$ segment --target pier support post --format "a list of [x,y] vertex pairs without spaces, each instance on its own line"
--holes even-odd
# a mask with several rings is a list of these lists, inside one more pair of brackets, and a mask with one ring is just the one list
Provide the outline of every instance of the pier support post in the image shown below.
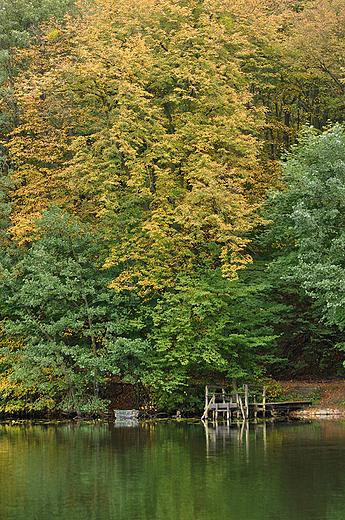
[[246,417],[244,418],[248,419],[249,415],[249,398],[248,385],[244,385],[245,389],[245,411]]

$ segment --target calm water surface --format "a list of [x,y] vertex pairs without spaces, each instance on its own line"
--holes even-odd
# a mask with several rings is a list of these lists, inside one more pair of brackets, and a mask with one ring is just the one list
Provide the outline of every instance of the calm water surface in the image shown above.
[[271,423],[245,428],[220,426],[206,430],[202,423],[172,422],[144,423],[137,427],[116,427],[112,424],[71,424],[57,425],[0,423],[0,520],[244,520],[345,520],[345,422]]

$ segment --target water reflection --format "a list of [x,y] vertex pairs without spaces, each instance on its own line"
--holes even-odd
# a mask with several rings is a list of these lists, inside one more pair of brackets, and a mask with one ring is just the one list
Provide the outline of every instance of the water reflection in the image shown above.
[[280,423],[272,422],[251,425],[190,423],[183,421],[161,422],[127,426],[102,423],[53,425],[0,423],[0,520],[255,520],[335,520],[345,517],[345,422]]
[[[229,421],[202,421],[205,430],[206,444],[206,452],[208,456],[218,452],[224,453],[231,443],[235,443],[238,447],[243,445],[248,455],[249,453],[249,445],[252,444],[257,449],[262,449],[265,453],[267,449],[267,437],[268,433],[272,438],[273,431],[282,428],[286,432],[289,427],[295,429],[302,426],[306,430],[305,426],[313,422],[281,420],[271,419],[269,420],[254,423],[242,422],[233,423]],[[314,438],[314,429],[312,435]]]
[[238,447],[244,443],[249,462],[249,436],[250,430],[254,432],[255,445],[256,444],[261,441],[263,449],[266,450],[267,444],[267,422],[265,421],[259,424],[251,424],[248,422],[237,423],[235,426],[228,421],[218,422],[203,421],[206,439],[206,452],[207,456],[213,455],[220,451],[224,453],[230,443],[236,443]]

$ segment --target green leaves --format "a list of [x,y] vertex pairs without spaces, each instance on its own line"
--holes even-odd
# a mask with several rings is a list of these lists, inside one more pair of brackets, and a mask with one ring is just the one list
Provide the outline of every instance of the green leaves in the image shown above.
[[2,322],[3,334],[23,339],[23,347],[16,369],[20,372],[25,367],[30,371],[31,367],[52,369],[56,376],[65,379],[66,398],[74,403],[72,409],[80,413],[85,403],[93,402],[100,406],[99,391],[105,375],[114,374],[137,380],[139,366],[148,347],[148,343],[135,336],[140,328],[129,316],[131,304],[129,297],[117,295],[107,289],[113,272],[100,270],[100,237],[73,217],[52,206],[37,223],[36,237],[29,250],[17,252],[17,257],[7,257],[2,263],[0,284],[5,298],[2,311],[8,317]]
[[251,287],[242,282],[232,282],[223,278],[220,270],[204,270],[193,276],[179,275],[174,289],[165,292],[151,309],[153,323],[150,336],[156,348],[148,358],[148,363],[151,368],[144,379],[156,389],[156,402],[158,406],[174,407],[174,403],[179,402],[179,406],[192,408],[200,405],[201,394],[207,382],[230,381],[234,378],[247,380],[261,374],[265,364],[275,361],[270,354],[274,341],[273,330],[266,323],[268,317],[261,305],[263,300],[258,294],[261,288],[253,284]]
[[283,255],[278,252],[278,258],[271,266],[272,271],[278,273],[285,280],[301,286],[305,293],[318,301],[323,306],[322,316],[330,325],[335,324],[342,330],[345,324],[343,314],[345,301],[344,297],[345,237],[345,205],[344,201],[345,185],[345,135],[343,126],[335,125],[319,135],[311,129],[305,129],[299,143],[287,156],[284,165],[286,188],[284,192],[274,194],[267,204],[279,214],[274,225],[270,228],[271,239],[281,243],[283,234],[279,233],[279,228],[284,228],[285,237],[289,236],[289,240],[282,244]]
[[[274,361],[275,336],[283,332],[283,343],[293,327],[314,337],[324,338],[316,323],[321,316],[342,328],[344,250],[344,131],[338,125],[319,135],[308,127],[297,145],[284,159],[283,191],[270,193],[264,215],[258,215],[258,199],[264,200],[268,187],[277,186],[278,166],[269,159],[294,139],[296,129],[306,120],[322,125],[328,112],[334,114],[324,74],[303,69],[316,42],[309,36],[307,58],[300,46],[291,46],[303,33],[302,21],[312,15],[312,8],[298,15],[290,2],[207,2],[160,0],[99,0],[81,5],[61,22],[50,21],[38,29],[37,24],[51,14],[59,18],[72,2],[53,0],[23,4],[19,2],[4,2],[0,17],[3,51],[0,55],[1,99],[6,108],[0,118],[10,159],[1,163],[12,178],[3,177],[0,188],[1,230],[4,248],[1,271],[3,330],[7,338],[23,342],[20,356],[12,356],[5,345],[6,376],[23,380],[32,369],[42,391],[47,380],[41,375],[46,369],[61,385],[54,403],[81,412],[83,408],[96,411],[101,404],[104,379],[115,375],[134,383],[140,378],[155,388],[157,401],[172,406],[171,395],[187,406],[196,406],[200,397],[185,394],[187,386],[235,377],[251,379]],[[262,264],[251,236],[270,219],[271,223],[260,237],[259,246],[276,259],[260,283]],[[294,316],[284,330],[285,315]],[[303,310],[294,308],[294,297]]]

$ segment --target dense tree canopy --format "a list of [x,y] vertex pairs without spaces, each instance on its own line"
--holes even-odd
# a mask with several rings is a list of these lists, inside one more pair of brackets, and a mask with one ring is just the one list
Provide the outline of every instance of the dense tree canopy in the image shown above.
[[143,293],[173,284],[173,277],[182,270],[194,270],[201,266],[220,267],[230,277],[251,258],[243,252],[247,241],[245,234],[255,223],[254,204],[247,201],[243,193],[243,184],[256,164],[257,141],[253,134],[260,114],[249,106],[250,97],[232,54],[233,37],[228,35],[225,26],[210,15],[205,8],[180,5],[174,2],[139,4],[100,2],[97,8],[87,11],[78,23],[73,18],[61,29],[48,27],[35,48],[27,53],[32,64],[26,72],[18,97],[25,116],[13,132],[8,145],[11,159],[17,166],[15,176],[20,184],[15,193],[16,204],[12,211],[13,231],[22,240],[30,230],[30,220],[53,201],[71,208],[70,191],[74,198],[72,207],[85,219],[96,218],[105,222],[115,246],[111,251],[106,265],[121,264],[127,266],[114,284],[120,288],[139,283]]
[[284,170],[287,187],[283,192],[275,193],[268,202],[276,214],[274,227],[269,228],[270,240],[274,239],[284,247],[279,253],[279,258],[272,264],[271,269],[280,271],[281,276],[300,284],[307,294],[321,302],[323,307],[323,318],[329,323],[344,328],[344,290],[343,286],[344,272],[344,227],[345,205],[344,199],[345,179],[345,135],[343,126],[335,125],[318,136],[312,128],[305,129],[297,146],[287,155]]
[[324,375],[333,363],[340,374],[343,358],[333,346],[343,344],[343,160],[344,132],[343,43],[345,31],[344,0],[275,1],[237,0],[100,0],[76,3],[67,0],[21,1],[0,3],[1,173],[0,177],[1,315],[0,358],[0,401],[4,410],[20,410],[24,399],[26,409],[100,413],[108,403],[107,384],[114,379],[144,385],[154,407],[198,408],[204,383],[254,379],[265,374],[292,375],[300,370]]
[[13,364],[14,376],[17,370],[21,379],[30,378],[47,370],[57,378],[61,386],[66,385],[65,396],[60,406],[64,409],[75,409],[80,415],[81,411],[94,411],[102,407],[102,402],[99,398],[99,389],[106,375],[117,374],[135,382],[139,376],[138,371],[149,345],[139,337],[140,324],[131,316],[131,298],[106,290],[112,275],[111,270],[99,270],[99,237],[76,219],[52,206],[37,223],[37,234],[29,251],[25,254],[21,251],[4,258],[1,274],[1,291],[4,299],[3,310],[8,317],[3,323],[3,334],[16,338],[21,338],[20,353],[13,349]]

